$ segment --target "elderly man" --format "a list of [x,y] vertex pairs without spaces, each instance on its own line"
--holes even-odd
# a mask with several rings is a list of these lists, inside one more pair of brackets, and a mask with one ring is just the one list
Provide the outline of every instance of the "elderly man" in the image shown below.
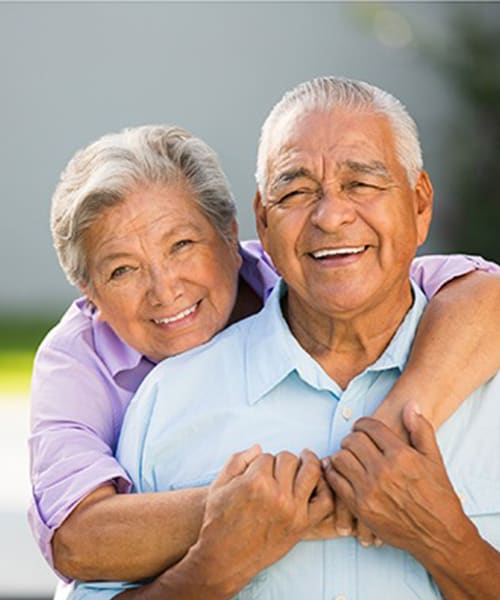
[[[415,124],[402,105],[389,94],[361,82],[325,77],[300,85],[283,97],[264,124],[259,152],[255,207],[259,237],[283,277],[260,314],[236,324],[204,346],[162,363],[148,378],[128,411],[118,454],[140,492],[183,488],[211,481],[220,473],[211,489],[199,541],[178,565],[141,589],[124,592],[123,597],[228,598],[242,590],[237,597],[294,600],[329,598],[497,598],[500,587],[500,458],[498,438],[500,423],[500,376],[475,391],[436,436],[416,406],[407,406],[405,417],[411,447],[374,419],[361,418],[375,409],[402,372],[425,302],[423,295],[409,279],[409,264],[427,235],[432,211],[432,185],[424,169]],[[381,547],[362,548],[353,537],[300,542],[312,527],[329,529],[330,494],[325,482],[385,544]],[[91,597],[111,597],[122,588],[98,584],[90,589]],[[242,450],[256,441],[261,445],[238,455],[220,472],[228,455]],[[322,477],[317,457],[326,457]],[[90,590],[80,586],[80,597]]]

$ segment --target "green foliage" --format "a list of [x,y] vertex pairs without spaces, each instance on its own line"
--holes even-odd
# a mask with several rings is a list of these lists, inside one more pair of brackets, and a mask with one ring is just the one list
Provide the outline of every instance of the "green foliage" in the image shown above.
[[500,262],[500,200],[497,186],[500,175],[500,163],[498,157],[500,150],[500,74],[500,19],[487,20],[476,15],[474,9],[461,8],[454,11],[451,20],[452,37],[445,42],[438,40],[427,40],[421,47],[424,53],[451,84],[463,106],[462,113],[449,133],[449,154],[447,158],[452,170],[451,188],[457,207],[457,216],[452,232],[454,247],[460,250],[481,255]]
[[33,361],[37,347],[47,332],[55,324],[56,319],[45,317],[33,317],[7,316],[3,315],[0,319],[0,399],[14,395],[27,395],[29,391],[30,380]]

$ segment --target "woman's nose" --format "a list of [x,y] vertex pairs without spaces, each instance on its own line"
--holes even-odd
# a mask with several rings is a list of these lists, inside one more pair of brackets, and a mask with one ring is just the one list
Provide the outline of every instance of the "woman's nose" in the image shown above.
[[164,265],[152,267],[149,270],[148,298],[153,305],[160,305],[167,306],[174,303],[182,294],[183,286],[181,278],[174,268]]

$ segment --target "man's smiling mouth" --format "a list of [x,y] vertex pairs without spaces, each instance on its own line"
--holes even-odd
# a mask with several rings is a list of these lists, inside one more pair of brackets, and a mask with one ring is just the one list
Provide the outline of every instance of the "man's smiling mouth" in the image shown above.
[[309,254],[316,259],[322,259],[330,257],[338,257],[359,254],[366,250],[367,246],[363,245],[364,246],[350,246],[335,248],[326,248],[314,251]]

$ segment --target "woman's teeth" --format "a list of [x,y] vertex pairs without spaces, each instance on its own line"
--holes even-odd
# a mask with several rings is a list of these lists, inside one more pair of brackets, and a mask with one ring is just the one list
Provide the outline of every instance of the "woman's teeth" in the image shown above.
[[196,309],[198,305],[198,302],[192,306],[171,317],[169,317],[162,319],[156,319],[153,321],[157,324],[168,324],[182,319],[193,313]]

